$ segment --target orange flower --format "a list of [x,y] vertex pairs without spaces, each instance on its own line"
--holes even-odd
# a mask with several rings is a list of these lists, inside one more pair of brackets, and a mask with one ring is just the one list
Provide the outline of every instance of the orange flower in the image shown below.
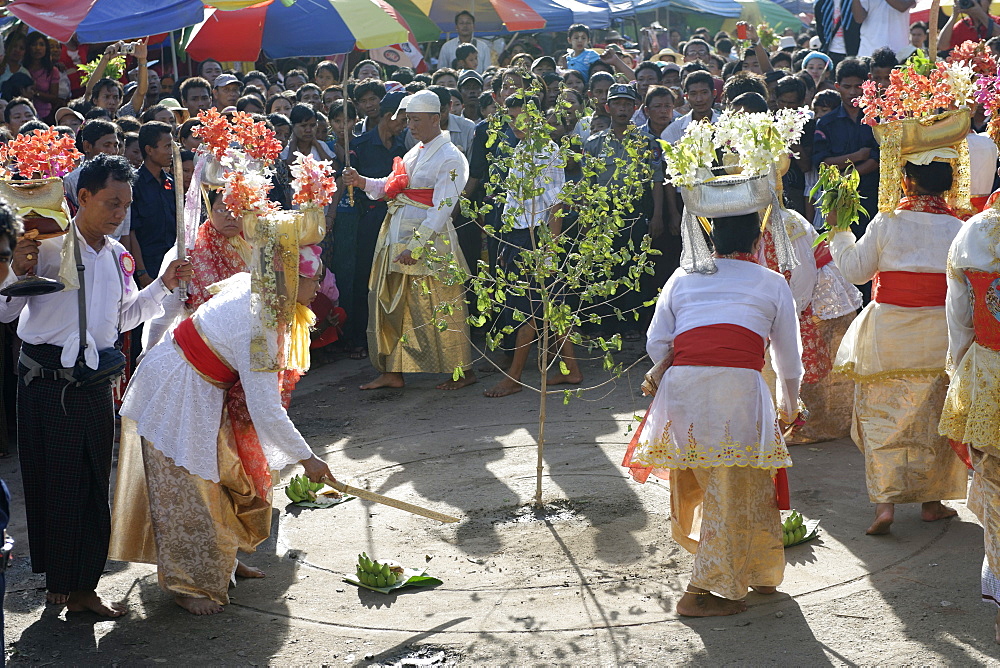
[[267,162],[275,160],[279,155],[282,149],[281,143],[277,139],[274,131],[267,127],[265,123],[254,121],[251,115],[244,112],[236,112],[233,118],[234,138],[251,158]]
[[74,140],[68,136],[61,135],[53,129],[37,130],[30,134],[17,136],[6,145],[0,148],[0,159],[9,177],[15,174],[23,178],[40,178],[61,177],[73,170],[84,156],[76,148]]
[[220,160],[224,157],[234,139],[232,129],[228,120],[214,108],[201,111],[196,118],[202,123],[192,130],[192,135],[200,138],[208,147],[213,156]]

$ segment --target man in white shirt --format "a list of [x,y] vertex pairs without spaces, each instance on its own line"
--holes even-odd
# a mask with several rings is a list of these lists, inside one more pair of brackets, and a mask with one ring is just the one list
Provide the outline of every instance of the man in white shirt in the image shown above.
[[967,137],[970,161],[970,192],[973,205],[979,213],[986,208],[987,201],[993,190],[994,180],[997,174],[998,154],[998,147],[988,135],[980,134],[970,131]]
[[860,43],[858,57],[869,57],[878,48],[887,46],[897,53],[905,51],[909,45],[910,38],[909,31],[909,11],[917,5],[916,0],[852,0],[852,12],[854,21],[860,24]]
[[674,144],[680,139],[691,122],[706,120],[714,124],[720,116],[714,109],[714,80],[710,73],[701,70],[690,73],[684,80],[683,85],[684,94],[691,111],[672,122],[662,133],[661,138],[669,143]]
[[437,67],[439,68],[446,67],[450,68],[456,57],[456,52],[459,45],[471,43],[475,45],[478,53],[478,63],[475,69],[479,74],[483,74],[493,63],[493,53],[490,43],[485,40],[474,37],[475,27],[475,17],[468,11],[462,11],[455,16],[455,25],[458,36],[447,41],[442,46],[439,53]]
[[[370,282],[368,335],[370,359],[381,375],[360,389],[403,388],[405,372],[460,374],[436,386],[442,390],[454,390],[476,382],[472,362],[464,284],[446,284],[426,258],[430,256],[453,259],[464,269],[465,265],[451,216],[469,176],[468,161],[440,128],[442,99],[431,90],[422,90],[403,99],[395,115],[406,113],[409,128],[419,143],[406,153],[388,178],[367,178],[352,168],[343,170],[343,185],[362,188],[371,199],[390,199],[388,212],[375,251]],[[448,314],[441,313],[437,307],[446,304],[454,306]]]
[[[71,226],[82,263],[83,292],[71,289],[40,296],[0,298],[0,322],[11,322],[19,317],[18,335],[22,340],[17,401],[19,452],[33,572],[46,574],[47,601],[74,611],[91,611],[106,618],[124,615],[124,606],[105,603],[95,591],[107,559],[110,536],[109,490],[114,431],[111,375],[81,385],[85,373],[100,370],[99,358],[114,359],[118,335],[161,313],[161,303],[181,281],[193,275],[187,261],[173,261],[158,280],[140,292],[132,278],[136,263],[122,245],[109,237],[120,225],[132,200],[133,170],[124,157],[101,154],[88,161],[79,176],[79,210]],[[39,276],[57,279],[64,236],[40,241],[22,239],[15,250],[11,274],[2,282],[5,287],[33,270]],[[80,300],[85,298],[86,340],[80,341]]]
[[[521,375],[527,363],[532,344],[537,341],[538,324],[534,319],[541,309],[540,285],[535,275],[535,266],[524,254],[538,248],[544,241],[560,234],[563,220],[557,214],[562,207],[559,196],[565,183],[565,163],[556,144],[550,139],[533,153],[531,138],[515,127],[517,120],[524,112],[524,105],[530,101],[539,104],[538,98],[526,98],[521,94],[515,94],[505,100],[511,130],[520,141],[510,153],[502,152],[500,160],[510,160],[511,167],[507,181],[508,186],[499,237],[498,268],[502,270],[508,284],[528,285],[525,295],[507,291],[499,325],[516,329],[512,363],[499,382],[483,393],[485,397],[498,398],[522,391]],[[566,376],[556,374],[561,383],[580,384],[582,378],[572,345],[566,337],[558,346],[569,372]]]

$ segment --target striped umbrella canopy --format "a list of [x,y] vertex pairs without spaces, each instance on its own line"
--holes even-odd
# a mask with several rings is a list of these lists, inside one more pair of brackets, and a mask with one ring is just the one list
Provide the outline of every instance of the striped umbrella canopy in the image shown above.
[[193,58],[200,60],[210,57],[220,60],[255,61],[261,52],[271,58],[318,56],[350,52],[356,49],[372,49],[407,42],[411,37],[407,26],[374,0],[296,0],[292,5],[269,0],[232,11],[213,8],[205,8],[205,19],[186,32],[182,44]]
[[111,42],[122,39],[133,39],[180,29],[200,22],[203,18],[204,6],[201,0],[15,0],[6,7],[8,11],[32,28],[61,42],[67,42],[75,32],[81,43]]
[[[455,17],[459,12],[468,11],[476,17],[476,34],[493,34],[524,31],[537,31],[545,29],[547,20],[526,0],[408,0],[426,15],[445,33],[454,32]],[[399,0],[388,0],[394,7]]]

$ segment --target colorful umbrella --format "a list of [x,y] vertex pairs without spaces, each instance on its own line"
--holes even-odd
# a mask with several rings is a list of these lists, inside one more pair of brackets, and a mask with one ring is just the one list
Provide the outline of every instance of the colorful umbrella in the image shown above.
[[62,42],[67,42],[75,32],[82,43],[96,43],[138,38],[183,28],[200,22],[203,18],[204,6],[201,0],[15,0],[7,6],[7,10],[30,27]]
[[[412,0],[412,4],[418,8],[426,15],[445,33],[454,32],[454,23],[456,15],[462,11],[468,11],[476,17],[476,34],[496,34],[510,32],[543,30],[546,26],[546,20],[540,13],[531,7],[527,0]],[[398,0],[387,0],[392,6],[397,6]]]
[[349,52],[355,49],[370,49],[407,42],[410,38],[408,29],[372,0],[298,0],[291,6],[269,0],[233,12],[206,8],[206,18],[189,31],[182,43],[193,58],[200,60],[210,57],[221,60],[254,61],[261,52],[271,58],[318,56]]

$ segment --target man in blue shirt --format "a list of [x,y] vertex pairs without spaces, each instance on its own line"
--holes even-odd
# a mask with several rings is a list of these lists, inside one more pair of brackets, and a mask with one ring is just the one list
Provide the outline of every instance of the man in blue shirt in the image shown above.
[[[376,126],[351,141],[352,167],[369,177],[376,178],[387,177],[391,173],[394,159],[404,157],[406,150],[403,139],[403,131],[406,126],[405,116],[400,114],[398,118],[392,119],[406,93],[399,91],[385,94],[380,103],[380,117]],[[357,259],[355,271],[355,285],[367,286],[374,256],[378,235],[387,212],[387,202],[378,200],[370,200],[361,188],[354,188],[354,195],[360,218],[357,233]],[[356,290],[352,304],[345,304],[344,308],[350,315],[348,337],[365,345],[368,320],[368,290]]]
[[841,107],[818,119],[814,136],[813,155],[814,164],[824,163],[835,166],[842,171],[852,164],[861,176],[859,190],[862,197],[862,205],[868,214],[860,214],[858,222],[853,228],[856,235],[860,237],[864,233],[871,216],[877,211],[879,172],[879,149],[871,127],[863,123],[863,111],[855,105],[862,92],[861,86],[868,78],[868,67],[858,58],[847,58],[838,65],[836,71],[836,85],[842,100]]

